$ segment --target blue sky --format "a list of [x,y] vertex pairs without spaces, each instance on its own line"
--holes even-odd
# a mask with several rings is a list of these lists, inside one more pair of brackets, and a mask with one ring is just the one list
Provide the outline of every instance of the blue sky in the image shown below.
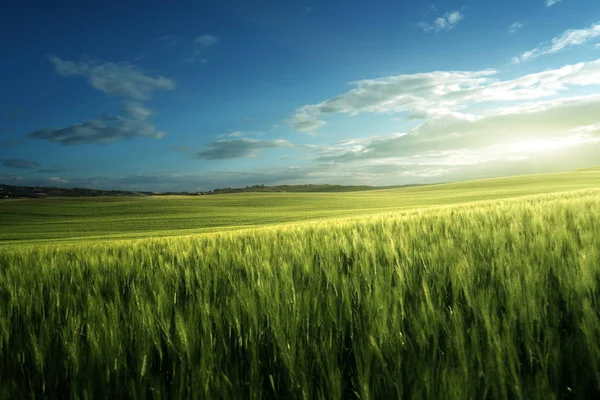
[[214,1],[81,2],[8,0],[0,13],[3,61],[0,66],[0,183],[144,190],[197,190],[258,184],[326,183],[388,185],[450,181],[513,174],[559,171],[600,164],[600,4],[597,0],[465,1],[412,2],[390,1]]

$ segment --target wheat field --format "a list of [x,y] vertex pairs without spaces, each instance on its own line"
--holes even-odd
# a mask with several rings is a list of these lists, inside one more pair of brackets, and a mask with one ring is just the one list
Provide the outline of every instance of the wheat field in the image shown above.
[[185,398],[388,399],[532,399],[595,398],[600,392],[600,189],[586,189],[409,209],[363,216],[358,215],[196,235],[100,241],[79,240],[66,244],[4,245],[0,249],[0,398],[99,398],[176,399]]

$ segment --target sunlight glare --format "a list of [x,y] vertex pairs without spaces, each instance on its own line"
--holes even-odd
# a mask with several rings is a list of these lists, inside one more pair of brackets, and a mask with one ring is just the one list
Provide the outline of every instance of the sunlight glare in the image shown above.
[[585,143],[594,142],[598,140],[597,138],[591,138],[584,135],[579,135],[573,136],[552,139],[537,139],[514,142],[504,145],[499,146],[504,151],[516,153],[543,153],[566,148],[567,147],[573,147],[585,144]]

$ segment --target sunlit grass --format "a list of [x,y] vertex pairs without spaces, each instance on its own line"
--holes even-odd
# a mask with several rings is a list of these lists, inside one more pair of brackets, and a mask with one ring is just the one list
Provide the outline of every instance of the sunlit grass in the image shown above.
[[48,397],[93,398],[121,397],[132,398],[406,398],[423,399],[515,398],[530,399],[595,398],[600,393],[600,189],[407,210],[387,214],[182,237],[79,243],[62,246],[5,246],[0,249],[0,398]]

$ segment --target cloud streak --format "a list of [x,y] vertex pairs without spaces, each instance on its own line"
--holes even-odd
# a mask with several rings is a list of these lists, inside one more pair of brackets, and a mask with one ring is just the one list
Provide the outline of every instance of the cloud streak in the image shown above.
[[425,32],[428,33],[438,33],[442,31],[448,31],[453,29],[465,16],[458,10],[454,10],[438,17],[432,22],[422,22],[417,25]]
[[175,82],[162,76],[152,77],[134,65],[123,63],[99,63],[92,61],[73,62],[51,55],[48,59],[54,66],[56,72],[62,76],[82,76],[87,78],[90,85],[96,89],[112,97],[121,97],[129,99],[123,102],[123,108],[120,115],[113,117],[102,117],[60,128],[50,128],[40,129],[29,133],[27,137],[32,139],[45,140],[63,145],[103,144],[138,137],[161,138],[166,134],[160,131],[147,119],[153,114],[142,102],[149,100],[155,92],[163,90],[172,90],[175,86]]
[[356,115],[363,112],[378,113],[407,113],[407,119],[412,120],[435,118],[452,115],[468,119],[474,117],[467,112],[470,105],[483,103],[524,101],[553,97],[574,87],[580,87],[600,84],[600,60],[595,61],[568,65],[560,68],[527,75],[512,80],[500,81],[495,78],[497,71],[493,70],[471,71],[438,71],[426,73],[401,75],[353,82],[354,89],[316,104],[306,105],[298,109],[290,120],[292,127],[301,132],[308,129],[314,132],[325,123],[322,118],[329,114],[341,114]]
[[501,109],[494,114],[473,119],[467,119],[450,116],[426,121],[409,132],[343,143],[336,149],[327,151],[318,160],[345,163],[362,160],[398,159],[411,164],[422,162],[426,160],[445,160],[446,164],[459,163],[457,156],[469,156],[472,162],[480,162],[482,155],[501,157],[513,156],[517,153],[524,157],[535,151],[536,144],[545,143],[548,148],[560,148],[565,146],[600,141],[600,114],[595,112],[600,106],[600,96],[586,96],[527,104],[516,108]]
[[219,40],[216,36],[208,34],[204,34],[195,38],[193,42],[194,46],[199,50],[204,50],[209,48],[215,45],[219,42]]
[[56,184],[65,184],[69,183],[69,180],[59,177],[52,177],[48,178],[49,181]]
[[220,42],[220,39],[213,35],[209,34],[202,34],[204,35],[197,36],[192,42],[194,50],[193,51],[193,55],[187,61],[191,62],[195,61],[198,57],[202,57],[201,61],[205,63],[208,61],[205,57],[206,53],[213,47]]
[[[527,157],[494,157],[472,161],[466,156],[456,155],[452,158],[428,159],[424,157],[412,159],[410,163],[396,159],[364,160],[356,163],[318,162],[311,165],[294,165],[282,168],[270,169],[207,171],[194,174],[157,173],[114,177],[99,176],[86,178],[69,177],[61,178],[69,181],[70,186],[104,189],[114,189],[152,191],[200,191],[226,187],[242,187],[253,184],[263,184],[267,185],[320,183],[362,185],[392,185],[416,183],[432,183],[533,173],[557,172],[593,166],[600,164],[600,142],[590,142],[585,145],[569,148],[568,151],[556,150],[532,154]],[[35,186],[53,183],[46,177],[27,177],[16,175],[0,175],[0,181],[10,184]]]
[[12,158],[10,159],[0,159],[0,165],[7,168],[16,169],[34,169],[39,167],[39,163],[19,158]]
[[159,45],[164,48],[174,47],[180,44],[182,38],[176,35],[171,34],[168,34],[161,36],[158,40]]
[[23,142],[19,139],[13,139],[9,140],[0,140],[0,147],[6,148],[13,147],[20,145]]
[[48,174],[48,173],[52,174],[64,172],[65,170],[65,169],[58,167],[50,167],[52,168],[48,168],[38,169],[37,172],[44,173]]
[[87,78],[90,85],[96,89],[103,92],[112,97],[123,97],[139,101],[145,101],[150,99],[152,94],[157,91],[174,89],[175,85],[174,81],[162,76],[153,77],[146,74],[140,69],[133,65],[125,63],[104,63],[102,64],[91,61],[79,62],[64,60],[56,56],[52,55],[48,59],[54,66],[57,73],[63,76],[82,76]]
[[281,139],[275,140],[260,140],[244,138],[238,138],[240,139],[222,140],[216,141],[209,145],[207,149],[200,152],[196,153],[196,157],[201,159],[216,160],[254,157],[262,151],[267,149],[284,148],[289,148],[294,147],[290,142]]
[[509,33],[513,33],[512,34],[516,33],[523,27],[523,23],[519,22],[514,22],[516,23],[511,24],[508,29]]
[[114,117],[105,117],[96,119],[92,119],[80,124],[76,124],[61,128],[51,128],[38,130],[28,134],[27,137],[33,139],[45,140],[67,146],[72,145],[97,144],[104,144],[126,139],[131,139],[137,137],[147,137],[157,139],[162,138],[166,133],[157,131],[156,127],[146,119],[153,113],[140,103],[130,102],[125,104],[121,115]]
[[600,22],[583,29],[571,29],[564,32],[560,35],[552,39],[550,43],[541,45],[537,47],[522,53],[518,56],[513,58],[512,61],[515,64],[531,60],[540,56],[557,53],[565,49],[586,44],[595,39],[600,38]]

